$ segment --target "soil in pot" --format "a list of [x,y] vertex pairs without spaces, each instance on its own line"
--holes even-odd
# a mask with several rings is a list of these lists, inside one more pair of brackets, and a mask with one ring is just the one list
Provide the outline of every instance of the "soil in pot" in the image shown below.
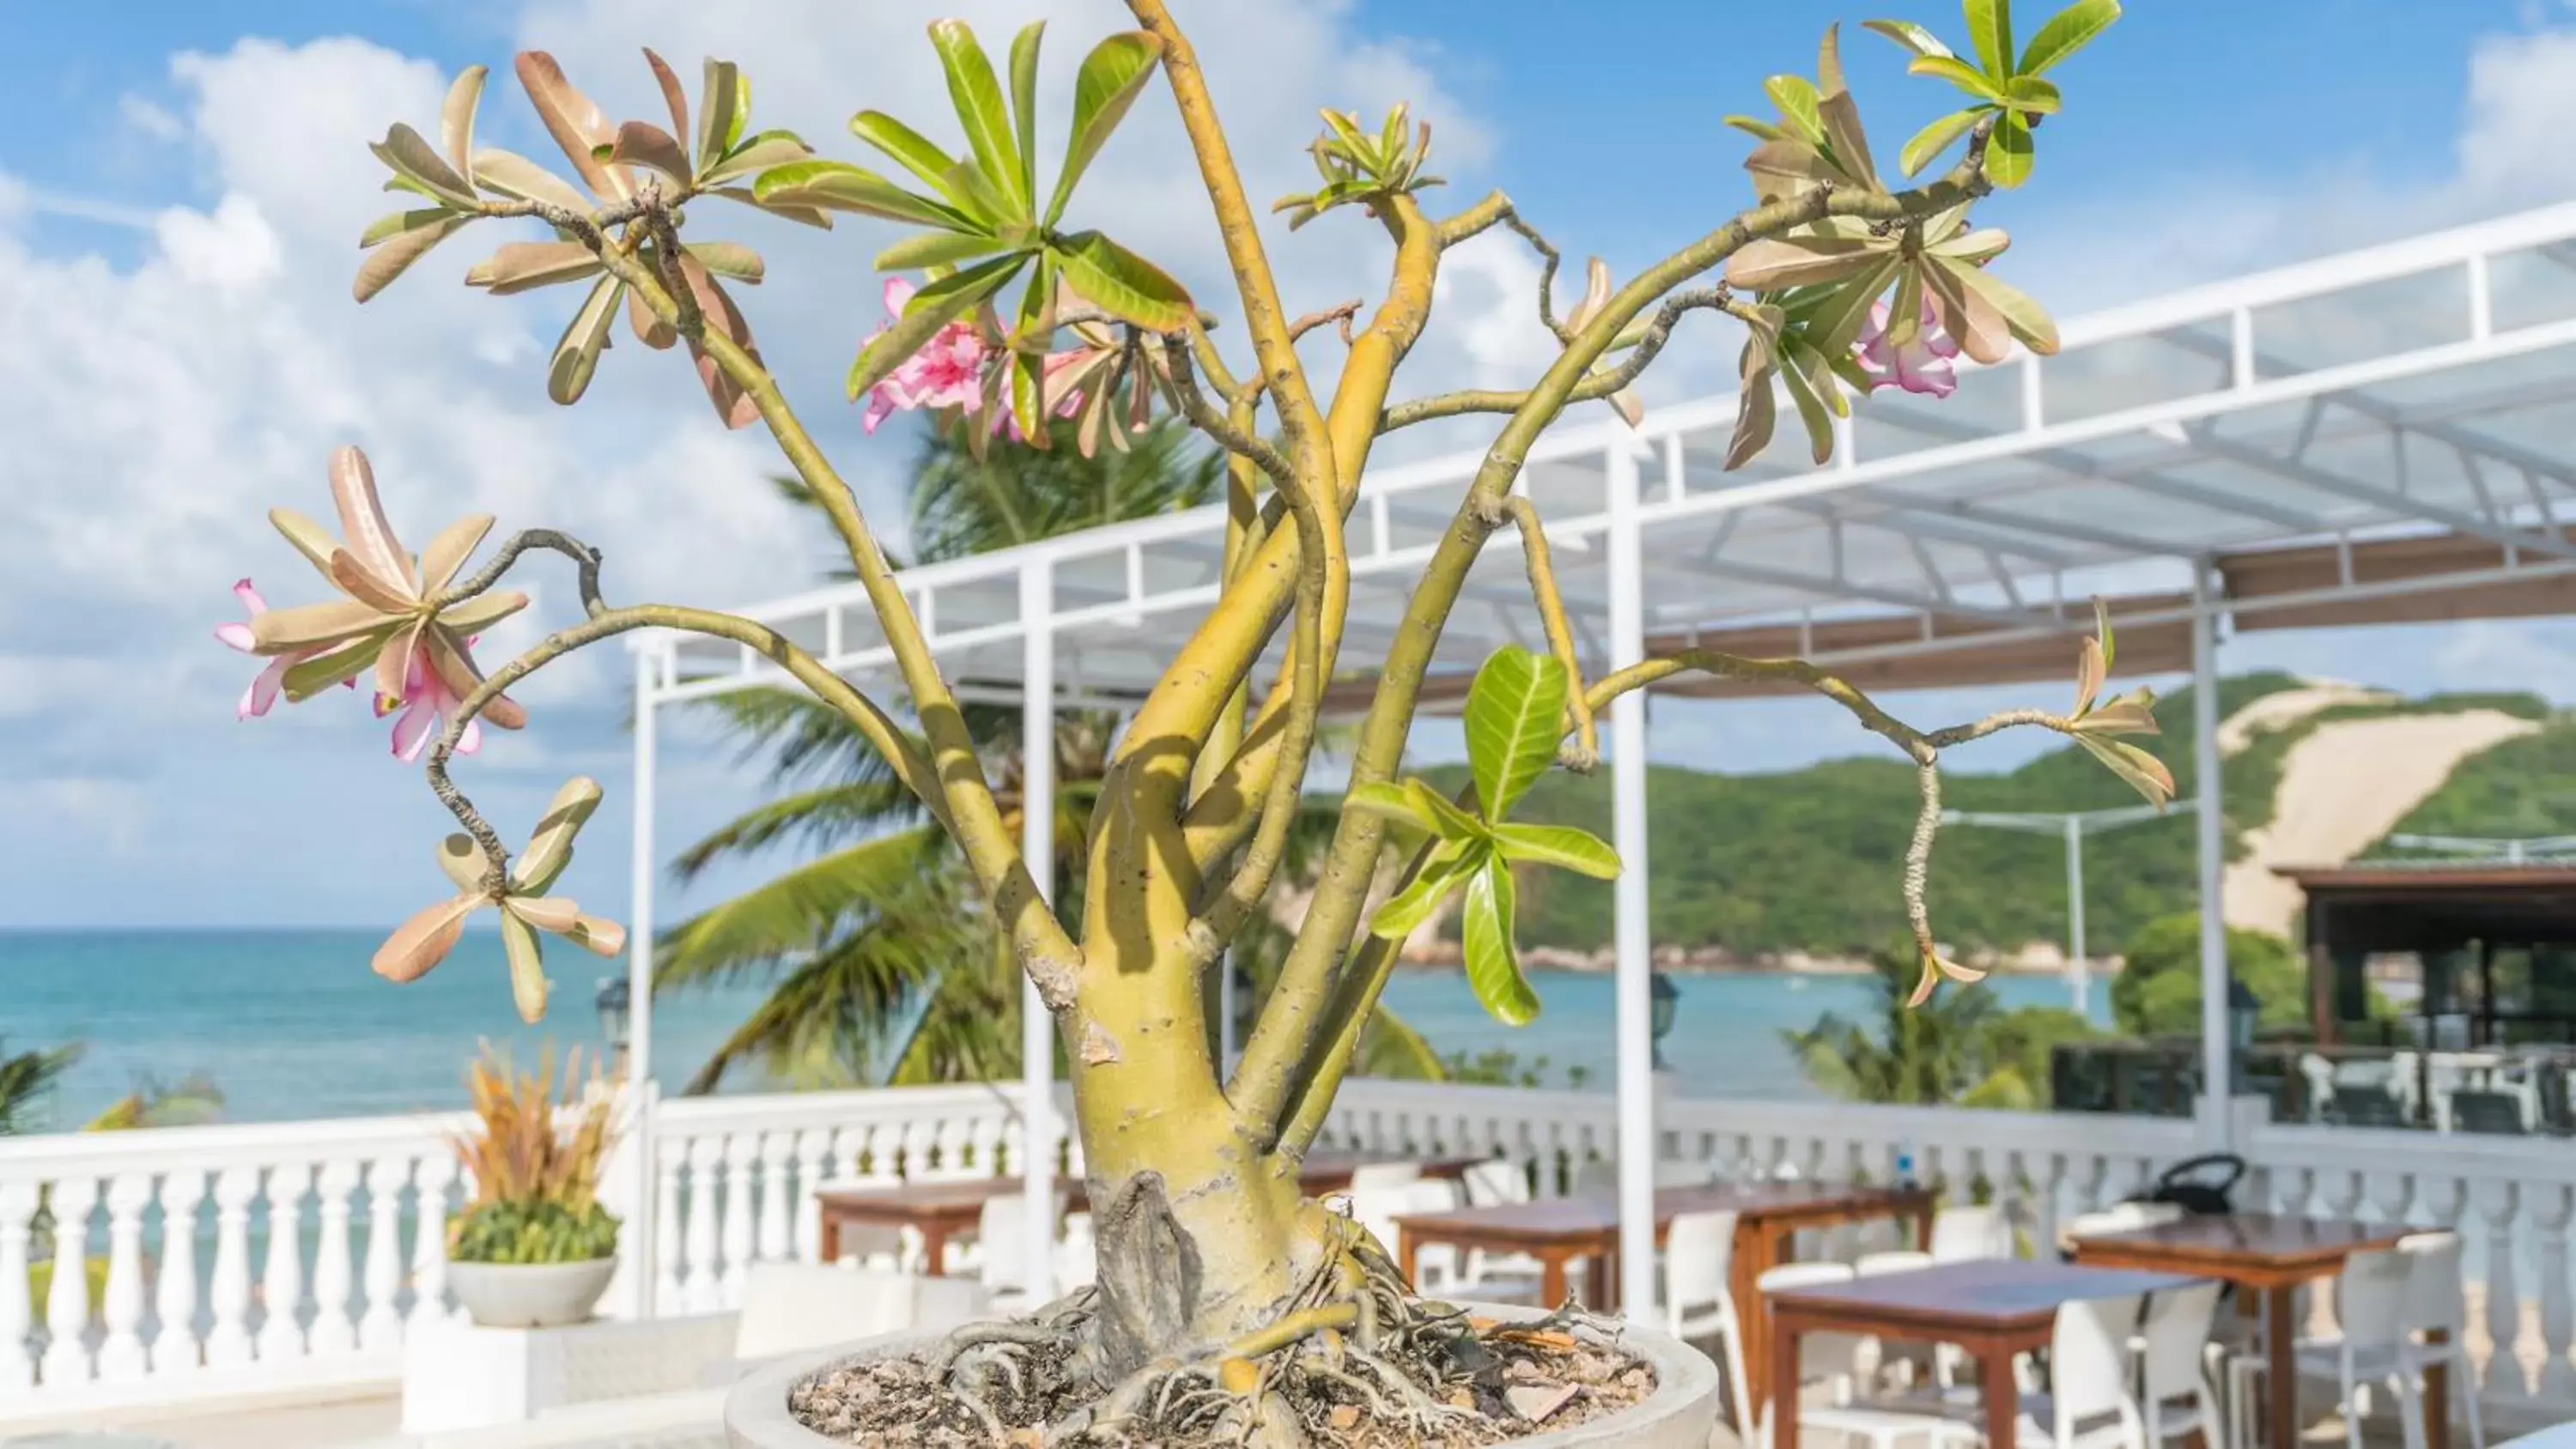
[[1323,1329],[1258,1358],[1213,1356],[1192,1363],[1149,1366],[1103,1394],[1078,1361],[1076,1329],[1086,1301],[1078,1295],[1025,1321],[972,1327],[942,1344],[872,1361],[834,1366],[798,1384],[787,1397],[791,1417],[820,1435],[867,1449],[985,1449],[989,1446],[1148,1444],[1193,1449],[1260,1443],[1299,1443],[1320,1449],[1470,1449],[1570,1429],[1642,1403],[1656,1391],[1655,1370],[1618,1342],[1618,1325],[1571,1310],[1536,1320],[1502,1322],[1419,1302],[1368,1351],[1345,1329]]

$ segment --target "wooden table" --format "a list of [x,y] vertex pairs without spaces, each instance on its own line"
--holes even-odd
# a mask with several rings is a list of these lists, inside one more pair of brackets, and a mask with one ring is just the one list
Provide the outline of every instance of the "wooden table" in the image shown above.
[[[2015,1444],[2021,1398],[2013,1367],[2016,1356],[2048,1345],[2058,1309],[2065,1303],[2174,1290],[2195,1281],[2179,1274],[2094,1268],[2020,1259],[1979,1259],[1777,1291],[1766,1296],[1773,1338],[1767,1397],[1774,1404],[1773,1449],[1798,1449],[1799,1339],[1810,1332],[1835,1332],[1877,1336],[1883,1340],[1951,1343],[1967,1351],[1980,1365],[1988,1445]],[[1767,1381],[1748,1368],[1756,1384]]]
[[[1798,1231],[1890,1218],[1911,1222],[1917,1247],[1927,1245],[1934,1202],[1928,1190],[1784,1182],[1661,1190],[1655,1196],[1655,1241],[1661,1245],[1675,1216],[1688,1212],[1735,1211],[1738,1223],[1731,1263],[1731,1290],[1743,1321],[1749,1394],[1758,1410],[1770,1337],[1755,1284],[1762,1273],[1788,1259],[1791,1236]],[[1541,1298],[1551,1308],[1567,1300],[1569,1263],[1589,1260],[1592,1307],[1606,1311],[1616,1307],[1619,1216],[1615,1194],[1589,1194],[1432,1214],[1398,1216],[1400,1264],[1408,1282],[1413,1281],[1421,1245],[1447,1242],[1460,1248],[1529,1255],[1541,1264]]]
[[[2260,1294],[2268,1320],[2269,1443],[2276,1449],[2293,1449],[2298,1441],[2295,1294],[2300,1284],[2339,1273],[2351,1254],[2392,1248],[2410,1229],[2264,1214],[2227,1214],[2190,1217],[2154,1227],[2073,1239],[2077,1262],[2105,1267],[2183,1272],[2237,1284]],[[2430,1449],[2447,1449],[2447,1370],[2437,1363],[2426,1371],[2424,1407]]]
[[[896,1185],[818,1189],[821,1259],[827,1263],[839,1260],[841,1235],[845,1225],[912,1228],[922,1235],[927,1274],[944,1274],[944,1250],[951,1236],[976,1231],[988,1201],[1023,1192],[1024,1180],[1017,1175],[900,1183]],[[1300,1186],[1309,1197],[1346,1190],[1359,1166],[1392,1159],[1357,1154],[1318,1154],[1305,1160]],[[1456,1180],[1484,1158],[1452,1156],[1418,1162],[1422,1177]],[[1077,1178],[1058,1181],[1069,1211],[1087,1210],[1087,1185]]]

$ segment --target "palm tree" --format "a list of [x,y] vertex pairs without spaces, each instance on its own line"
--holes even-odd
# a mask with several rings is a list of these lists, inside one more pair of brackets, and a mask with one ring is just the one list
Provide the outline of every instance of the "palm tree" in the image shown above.
[[2037,1104],[2039,1087],[2027,1080],[2023,1068],[1999,1052],[1999,1029],[2008,1017],[1992,990],[1980,984],[1945,989],[1920,1007],[1906,1006],[1919,965],[1911,939],[1898,948],[1873,954],[1873,1004],[1866,1023],[1828,1012],[1807,1030],[1781,1033],[1806,1076],[1817,1086],[1842,1100],[1889,1104],[2029,1107]]
[[39,1126],[53,1086],[78,1060],[82,1052],[80,1044],[74,1043],[50,1050],[35,1050],[13,1055],[0,1055],[0,1136],[23,1134]]
[[[751,689],[701,703],[782,792],[686,848],[674,868],[688,882],[716,864],[788,846],[820,853],[674,927],[657,947],[656,990],[742,978],[768,979],[770,993],[692,1076],[686,1091],[710,1092],[733,1067],[756,1061],[774,1075],[807,1087],[994,1080],[1020,1071],[1020,972],[981,912],[947,837],[840,714],[798,689]],[[1192,507],[1212,497],[1224,479],[1222,457],[1195,445],[1187,429],[1167,421],[1135,436],[1127,450],[1082,457],[1063,430],[1052,450],[995,449],[983,459],[936,433],[924,444],[912,494],[912,557],[928,563]],[[1051,896],[1068,916],[1078,916],[1084,832],[1119,722],[1112,712],[1062,711],[1054,736],[1058,873]],[[1017,708],[969,704],[965,708],[1011,830],[1019,829],[1022,742]],[[1364,1068],[1385,1074],[1438,1075],[1437,1059],[1420,1037],[1381,1012],[1362,1048]],[[1237,956],[1257,995],[1275,963],[1250,936]],[[782,480],[787,498],[811,506],[801,487]],[[1331,812],[1318,810],[1319,834],[1329,835]]]

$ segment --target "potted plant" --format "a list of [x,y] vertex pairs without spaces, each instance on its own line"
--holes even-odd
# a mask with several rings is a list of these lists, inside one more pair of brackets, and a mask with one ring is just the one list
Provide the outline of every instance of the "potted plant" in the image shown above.
[[[2007,239],[1969,213],[2031,175],[2039,121],[2064,104],[2053,69],[2118,18],[2118,0],[2077,0],[2016,44],[2007,0],[1966,0],[1967,39],[1955,49],[1918,24],[1871,22],[1922,74],[1967,95],[1883,163],[1869,145],[1830,30],[1813,76],[1773,76],[1774,118],[1738,117],[1754,199],[1620,283],[1597,258],[1570,309],[1554,293],[1560,253],[1504,193],[1435,208],[1428,126],[1325,112],[1316,188],[1278,202],[1305,245],[1360,244],[1385,258],[1379,298],[1303,314],[1286,301],[1206,74],[1165,0],[1126,0],[1138,28],[1099,40],[1078,66],[1061,162],[1040,175],[1040,24],[1020,30],[999,66],[962,22],[933,24],[930,49],[957,115],[937,138],[873,109],[850,123],[900,181],[749,123],[750,87],[732,63],[710,59],[694,102],[673,68],[646,52],[669,118],[611,120],[542,52],[518,56],[515,75],[566,164],[555,170],[475,140],[485,68],[458,76],[431,138],[397,123],[375,149],[406,205],[367,230],[354,291],[362,303],[458,232],[526,224],[464,277],[496,295],[580,286],[544,375],[554,402],[580,400],[616,327],[648,349],[685,352],[726,426],[762,426],[839,535],[899,680],[876,695],[761,621],[686,604],[612,600],[597,549],[550,527],[519,531],[469,571],[491,518],[465,518],[409,553],[354,448],[332,463],[341,537],[287,509],[271,517],[339,597],[256,615],[225,637],[272,661],[245,706],[311,698],[365,673],[458,824],[440,859],[460,891],[397,928],[374,967],[399,982],[435,967],[476,909],[498,909],[520,1010],[534,1021],[546,1003],[540,932],[614,954],[620,932],[549,891],[599,791],[576,780],[515,857],[450,773],[484,728],[526,723],[511,688],[568,653],[644,629],[735,644],[845,718],[953,841],[998,932],[1052,1014],[1067,1060],[1098,1245],[1098,1287],[1014,1322],[966,1329],[936,1350],[861,1361],[848,1401],[877,1405],[857,1429],[896,1442],[1381,1442],[1424,1433],[1475,1442],[1552,1431],[1501,1393],[1506,1358],[1582,1336],[1422,1303],[1368,1234],[1298,1193],[1299,1174],[1407,933],[1458,901],[1466,977],[1494,1015],[1520,1023],[1540,1009],[1513,945],[1518,881],[1545,868],[1615,875],[1613,851],[1584,832],[1512,818],[1539,774],[1594,767],[1601,714],[1642,725],[1640,690],[1687,674],[1800,686],[1842,705],[1914,765],[1922,794],[1900,890],[1918,956],[1914,1000],[1973,972],[1941,957],[1925,900],[1943,750],[2015,726],[2069,735],[2152,799],[2172,791],[2164,766],[2121,736],[2154,732],[2148,697],[2099,698],[2112,655],[2107,628],[2075,651],[2076,702],[1921,730],[1813,663],[1692,649],[1632,662],[1585,656],[1559,590],[1538,500],[1516,485],[1543,429],[1594,399],[1635,420],[1632,386],[1692,314],[1723,314],[1745,332],[1731,468],[1766,453],[1787,392],[1801,459],[1825,462],[1856,391],[1950,392],[1957,353],[1988,363],[2058,345],[2048,314],[1990,270]],[[1172,622],[1168,671],[1138,698],[1096,790],[1076,913],[1051,906],[1022,851],[1053,823],[1003,778],[851,485],[763,358],[738,293],[766,275],[762,258],[719,226],[832,223],[836,212],[900,229],[876,257],[889,317],[860,347],[846,385],[869,427],[917,408],[976,447],[1120,448],[1158,406],[1178,412],[1227,459],[1231,525],[1204,616]],[[1353,577],[1344,523],[1379,438],[1427,422],[1500,421],[1388,634],[1346,637]],[[1283,964],[1230,1073],[1195,1029],[1230,941],[1267,907],[1304,797],[1329,681],[1372,678],[1331,843]],[[1407,396],[1395,380],[1429,323],[1447,253],[1486,233],[1521,237],[1543,259],[1534,312],[1560,351],[1523,387]],[[1227,265],[1223,295],[1198,295],[1111,236],[1132,218],[1077,212],[1081,178],[1156,78],[1192,154]],[[1465,703],[1473,782],[1452,794],[1399,773],[1444,628],[1463,599],[1500,597],[1470,569],[1508,530],[1524,558],[1530,649],[1487,658]],[[569,559],[582,614],[485,675],[467,646],[529,598],[500,584],[532,550]],[[1656,1373],[1652,1351],[1581,1389],[1589,1413],[1622,1383],[1706,1426],[1706,1386]]]
[[560,1100],[550,1051],[534,1073],[520,1073],[488,1045],[467,1074],[479,1130],[458,1142],[458,1155],[474,1186],[474,1196],[448,1219],[449,1283],[473,1323],[490,1328],[555,1327],[587,1321],[614,1274],[619,1221],[596,1198],[601,1165],[613,1141],[613,1099],[596,1071],[582,1079],[577,1049],[565,1061]]

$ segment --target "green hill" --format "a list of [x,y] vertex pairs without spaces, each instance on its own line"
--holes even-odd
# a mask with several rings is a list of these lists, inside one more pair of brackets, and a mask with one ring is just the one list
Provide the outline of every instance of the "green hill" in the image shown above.
[[[1653,936],[1660,945],[1720,946],[1745,955],[1790,951],[1858,955],[1881,945],[1904,924],[1897,882],[1916,807],[1914,771],[1891,751],[1776,773],[1729,775],[1660,764],[1649,771],[1649,845]],[[2061,939],[2065,920],[2064,855],[2055,837],[1953,826],[1935,848],[1931,895],[1942,938],[1968,950]],[[2576,725],[2512,742],[2472,761],[2416,813],[2405,829],[2487,834],[2576,830]],[[2094,950],[2116,949],[2149,921],[2194,904],[2193,829],[2186,814],[2087,841],[2088,930]],[[1971,811],[2062,811],[2132,805],[2136,795],[2071,745],[2003,773],[1945,773],[1944,804]],[[2450,696],[2417,701],[2337,706],[2258,738],[2226,762],[2224,793],[2231,854],[2245,829],[2267,821],[2290,745],[2324,721],[2375,714],[2490,707],[2539,718],[2547,707],[2531,696]],[[1522,890],[1520,923],[1523,945],[1593,950],[1611,938],[1610,885],[1554,871],[1530,873]],[[1533,790],[1519,816],[1610,833],[1607,770],[1588,778],[1553,771]],[[2187,796],[2194,789],[2192,701],[2188,688],[2157,704],[2164,735],[2150,742]],[[2565,781],[2549,823],[2526,831],[2496,829],[2493,801],[2521,799],[2544,774]],[[2268,672],[2220,682],[2220,718],[2300,680]],[[1440,766],[1420,772],[1449,789],[1464,781],[1463,766]]]

